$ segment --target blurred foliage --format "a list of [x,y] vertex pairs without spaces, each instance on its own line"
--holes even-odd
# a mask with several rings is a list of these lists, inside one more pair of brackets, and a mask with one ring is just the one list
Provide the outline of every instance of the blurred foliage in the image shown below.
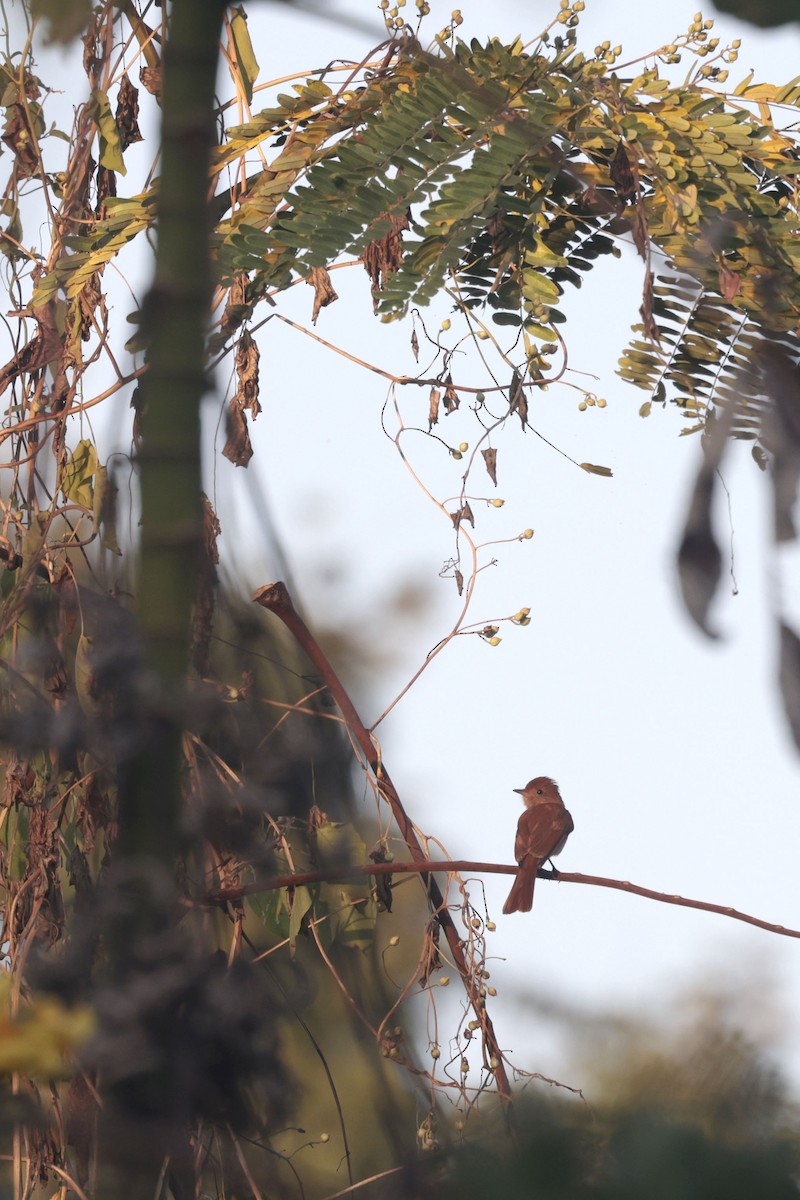
[[768,28],[800,22],[800,15],[796,0],[761,0],[756,4],[749,3],[748,0],[714,0],[714,6],[719,11],[762,28]]

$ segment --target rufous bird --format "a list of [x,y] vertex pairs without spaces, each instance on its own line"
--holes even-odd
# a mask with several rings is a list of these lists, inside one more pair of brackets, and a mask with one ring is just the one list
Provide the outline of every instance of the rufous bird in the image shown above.
[[525,809],[518,821],[514,852],[519,869],[503,909],[504,914],[520,911],[526,912],[531,910],[537,872],[543,863],[561,852],[574,826],[571,816],[565,807],[556,782],[548,777],[540,776],[531,780],[521,789],[512,789],[523,797]]

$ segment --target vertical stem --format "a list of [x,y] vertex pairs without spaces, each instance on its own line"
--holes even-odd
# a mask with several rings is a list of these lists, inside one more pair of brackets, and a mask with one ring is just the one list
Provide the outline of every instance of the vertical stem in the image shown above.
[[180,796],[180,700],[188,663],[191,615],[196,592],[202,529],[200,453],[200,404],[206,387],[205,336],[213,290],[209,254],[210,216],[208,203],[210,156],[214,138],[214,94],[218,56],[218,39],[224,5],[218,0],[173,0],[164,63],[161,171],[157,217],[158,242],[154,282],[144,304],[143,331],[147,339],[149,369],[140,388],[142,447],[138,458],[141,484],[142,534],[137,592],[139,620],[149,667],[153,669],[159,690],[146,741],[120,794],[120,853],[145,854],[171,864],[179,847],[178,828]]

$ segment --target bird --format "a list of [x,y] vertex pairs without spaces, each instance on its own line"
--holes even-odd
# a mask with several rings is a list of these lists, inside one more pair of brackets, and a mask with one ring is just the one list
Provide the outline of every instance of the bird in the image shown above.
[[565,807],[556,782],[549,777],[539,776],[529,781],[522,789],[512,789],[523,797],[525,809],[518,821],[514,852],[519,869],[503,909],[504,914],[530,911],[538,869],[547,860],[560,853],[574,827],[572,817]]

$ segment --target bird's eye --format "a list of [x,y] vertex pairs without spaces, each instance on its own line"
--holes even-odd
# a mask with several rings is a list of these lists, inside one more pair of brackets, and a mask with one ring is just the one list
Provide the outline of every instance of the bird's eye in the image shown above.
[[538,795],[542,795],[544,794],[543,789],[540,788],[536,790]]

